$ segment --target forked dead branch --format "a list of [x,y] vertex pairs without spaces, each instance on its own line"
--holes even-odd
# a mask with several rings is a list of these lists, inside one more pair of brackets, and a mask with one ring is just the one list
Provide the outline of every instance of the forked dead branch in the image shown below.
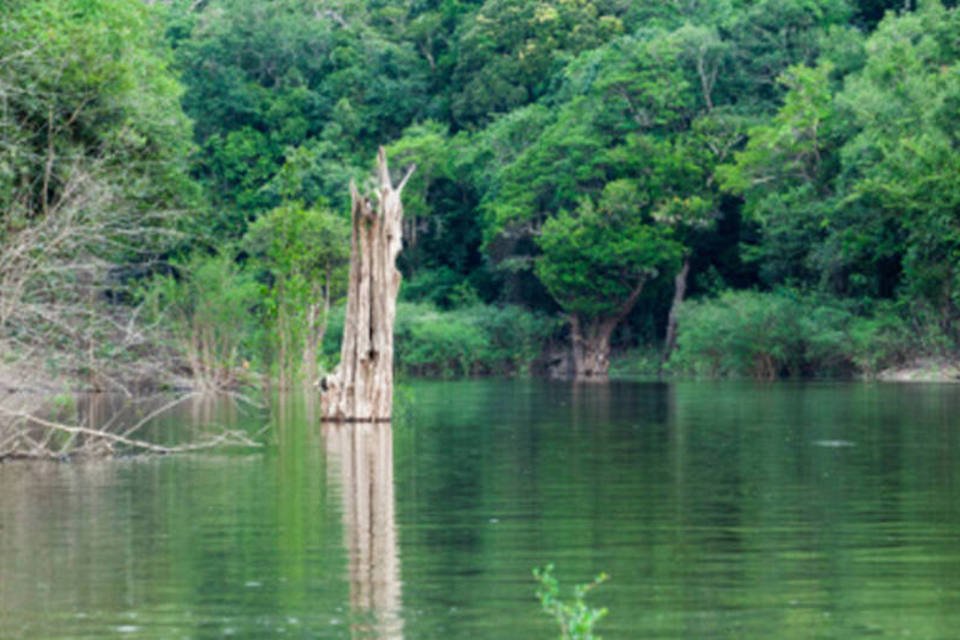
[[151,422],[186,402],[197,398],[200,394],[187,394],[173,399],[149,411],[131,424],[118,420],[122,412],[96,426],[85,426],[79,422],[71,422],[45,417],[50,411],[38,406],[5,406],[0,402],[0,462],[13,459],[56,460],[103,457],[121,453],[132,454],[169,454],[228,448],[258,448],[264,446],[245,432],[233,429],[219,429],[203,434],[197,438],[174,444],[164,444],[146,439],[141,434]]

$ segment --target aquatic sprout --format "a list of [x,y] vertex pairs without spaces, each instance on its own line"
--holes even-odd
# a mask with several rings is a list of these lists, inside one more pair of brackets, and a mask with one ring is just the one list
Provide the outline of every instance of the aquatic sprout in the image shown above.
[[576,585],[573,589],[573,600],[571,604],[561,599],[559,582],[553,574],[554,566],[551,562],[543,568],[534,568],[533,573],[534,577],[539,583],[536,595],[540,601],[542,610],[553,618],[560,626],[562,640],[602,640],[593,630],[594,625],[607,615],[608,611],[605,607],[597,608],[588,606],[585,601],[586,594],[607,580],[609,576],[605,573],[598,574],[592,582]]

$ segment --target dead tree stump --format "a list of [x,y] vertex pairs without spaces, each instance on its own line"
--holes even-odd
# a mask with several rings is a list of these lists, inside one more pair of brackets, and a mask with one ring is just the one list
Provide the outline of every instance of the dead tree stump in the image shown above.
[[392,184],[383,147],[378,151],[377,190],[373,197],[361,195],[354,182],[350,183],[352,206],[351,254],[345,319],[340,362],[334,372],[320,380],[322,420],[344,422],[376,422],[391,420],[393,377],[393,333],[397,295],[402,277],[394,264],[402,246],[402,216],[401,192],[415,167],[410,167],[396,188]]

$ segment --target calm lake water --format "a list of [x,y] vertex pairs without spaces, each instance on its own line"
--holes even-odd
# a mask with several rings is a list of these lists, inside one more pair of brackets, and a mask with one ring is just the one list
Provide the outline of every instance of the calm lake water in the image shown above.
[[605,571],[611,575],[588,599],[611,610],[598,629],[607,638],[925,638],[960,638],[960,386],[855,384],[629,383],[589,386],[527,381],[411,382],[397,396],[400,417],[390,426],[319,427],[306,400],[294,396],[266,411],[199,401],[167,417],[158,430],[177,430],[212,422],[257,430],[270,423],[272,446],[258,453],[135,458],[70,464],[0,463],[0,638],[556,638],[556,626],[538,611],[530,569],[552,561],[566,587]]

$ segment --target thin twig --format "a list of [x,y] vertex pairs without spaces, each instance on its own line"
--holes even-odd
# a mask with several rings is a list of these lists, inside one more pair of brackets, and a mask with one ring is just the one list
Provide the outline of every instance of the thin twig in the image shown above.
[[[97,442],[109,445],[117,444],[126,446],[136,450],[160,454],[168,454],[195,451],[224,446],[235,446],[255,448],[262,447],[261,443],[255,442],[239,431],[226,430],[207,439],[180,445],[162,445],[128,437],[124,435],[87,427],[68,425],[48,420],[20,411],[13,411],[0,407],[0,412],[9,418],[58,432],[66,433],[72,436],[85,435],[95,438]],[[31,445],[33,450],[27,457],[62,457],[65,451],[61,450],[56,456],[50,449],[32,438],[21,429],[19,435]]]
[[191,398],[195,397],[200,394],[195,392],[183,395],[167,403],[151,412],[131,427],[121,434],[124,437],[128,437],[137,431],[152,419]]

